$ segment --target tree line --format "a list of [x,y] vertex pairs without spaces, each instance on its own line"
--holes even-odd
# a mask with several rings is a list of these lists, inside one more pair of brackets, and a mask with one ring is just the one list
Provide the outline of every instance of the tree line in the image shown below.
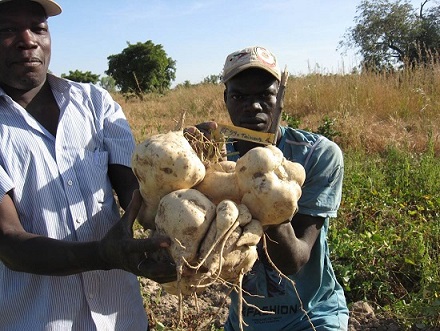
[[[359,68],[353,69],[379,72],[399,70],[405,67],[419,65],[427,65],[440,61],[440,5],[438,1],[432,5],[432,0],[421,0],[420,7],[415,7],[406,0],[363,0],[356,8],[356,14],[353,27],[348,28],[338,46],[342,53],[349,49],[356,49],[362,58]],[[101,77],[88,71],[84,72],[76,70],[60,76],[74,81],[96,83],[111,91],[116,90],[142,97],[144,93],[154,92],[163,93],[168,90],[175,79],[176,69],[176,61],[169,57],[161,45],[149,40],[143,43],[139,42],[131,44],[127,41],[127,46],[121,53],[108,56],[108,69],[104,72],[109,76]],[[203,83],[219,83],[221,77],[217,75],[212,75],[205,78]],[[187,80],[182,86],[191,85]]]

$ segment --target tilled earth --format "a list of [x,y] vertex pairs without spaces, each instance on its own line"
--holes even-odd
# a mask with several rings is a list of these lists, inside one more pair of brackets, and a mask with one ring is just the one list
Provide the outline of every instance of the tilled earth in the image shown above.
[[[199,331],[206,330],[214,330],[221,327],[226,319],[228,310],[229,300],[227,296],[227,288],[220,285],[211,286],[208,290],[198,296],[196,300],[189,298],[184,298],[183,315],[183,321],[178,325],[179,317],[178,300],[177,296],[171,295],[164,292],[158,284],[143,278],[141,282],[143,289],[145,306],[149,316],[151,331],[174,330]],[[407,330],[394,319],[377,315],[368,303],[364,302],[357,302],[352,305],[350,313],[349,327],[349,331],[403,331]],[[440,331],[438,328],[424,331]],[[415,328],[411,330],[420,330]]]

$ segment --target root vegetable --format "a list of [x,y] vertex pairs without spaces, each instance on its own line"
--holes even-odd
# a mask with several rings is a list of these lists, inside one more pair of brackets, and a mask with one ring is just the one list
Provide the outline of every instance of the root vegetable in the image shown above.
[[145,209],[142,215],[138,219],[141,224],[146,228],[153,228],[158,205],[161,198],[165,195],[173,191],[181,189],[191,188],[203,180],[205,173],[205,167],[189,143],[184,137],[182,131],[171,131],[165,134],[160,134],[153,136],[141,143],[137,145],[132,157],[132,169],[138,180],[140,187],[140,192],[145,203]]
[[[139,144],[133,156],[133,170],[139,181],[142,196],[148,209],[146,213],[144,227],[155,227],[158,233],[168,235],[172,241],[169,252],[176,265],[178,276],[177,281],[163,285],[166,291],[180,296],[198,293],[214,282],[225,281],[235,284],[251,269],[257,258],[256,246],[262,237],[264,226],[278,224],[289,221],[297,210],[297,202],[301,195],[301,187],[305,179],[305,171],[301,165],[287,160],[276,146],[257,147],[251,150],[240,158],[237,162],[228,161],[214,162],[200,159],[181,131],[173,132],[163,135],[156,135]],[[193,136],[193,143],[199,141]]]
[[246,245],[249,246],[253,246],[257,245],[261,238],[263,234],[263,228],[260,221],[256,220],[257,219],[252,219],[250,223],[246,224],[243,229],[243,231],[241,237],[237,240],[236,245],[238,247]]
[[239,204],[238,207],[239,212],[238,221],[240,226],[243,227],[245,226],[252,221],[252,216],[248,208],[243,204]]
[[241,196],[238,186],[235,170],[236,163],[232,161],[222,161],[218,163],[211,163],[207,165],[205,177],[195,188],[206,195],[211,201],[217,204],[223,200],[228,199],[238,203],[240,202]]
[[[195,270],[195,274],[190,272],[184,275],[179,275],[177,281],[165,284],[164,288],[168,293],[189,295],[203,291],[206,287],[219,280],[223,281],[236,282],[241,274],[249,271],[257,259],[256,246],[263,232],[259,222],[255,221],[256,225],[251,226],[252,222],[250,213],[244,205],[239,206],[230,200],[223,200],[216,206],[216,219],[212,220],[206,233],[201,239],[195,232],[191,238],[193,247],[200,247],[196,253],[192,248],[189,252],[185,250],[189,247],[183,243],[183,239],[176,240],[176,244],[170,247],[170,253],[177,265],[178,273],[183,271],[180,265]],[[189,217],[185,207],[177,207],[178,199],[172,203],[177,210],[185,209],[183,213],[179,211],[179,215],[167,213],[162,208],[169,208],[169,205],[164,205],[164,200],[171,198],[181,198],[170,193],[161,200],[156,221],[156,227],[169,235],[169,229],[161,223],[172,224],[172,221],[166,220],[169,216],[176,217]],[[236,244],[244,233],[245,237],[239,248]],[[242,219],[243,227],[241,227],[239,219]],[[181,223],[174,228],[181,227]],[[184,191],[196,191],[194,190],[180,190]],[[181,203],[186,204],[185,199]],[[259,226],[260,231],[256,230]]]
[[240,190],[243,194],[241,203],[248,207],[253,217],[259,220],[263,226],[280,224],[290,220],[297,211],[298,208],[297,203],[301,195],[301,187],[305,179],[305,170],[301,165],[287,160],[279,149],[274,146],[268,146],[264,147],[257,147],[250,150],[237,161],[236,168],[236,176]]
[[221,263],[223,262],[221,259],[222,252],[226,242],[231,235],[239,225],[238,219],[240,211],[235,203],[229,200],[224,200],[219,203],[216,210],[217,212],[215,220],[211,225],[207,236],[203,241],[200,250],[200,258],[203,264],[208,270],[208,276],[213,276],[216,272],[222,268]]
[[225,280],[231,282],[235,284],[239,277],[240,273],[245,274],[249,272],[254,264],[258,257],[257,249],[255,245],[251,246],[243,246],[237,247],[236,245],[232,245],[228,247],[235,247],[230,252],[226,251],[223,256],[224,263],[223,261],[220,277]]
[[160,201],[155,221],[157,232],[169,236],[172,242],[169,248],[170,254],[179,269],[187,262],[192,263],[197,259],[200,243],[205,236],[211,223],[215,216],[216,212],[216,206],[208,198],[198,191],[194,189],[181,189],[170,193],[164,196]]

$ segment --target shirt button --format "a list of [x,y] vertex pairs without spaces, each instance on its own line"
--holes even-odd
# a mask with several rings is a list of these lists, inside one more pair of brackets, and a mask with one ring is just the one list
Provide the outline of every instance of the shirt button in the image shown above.
[[84,221],[83,220],[81,217],[76,219],[76,223],[80,224]]
[[71,186],[73,185],[73,181],[72,180],[68,180],[67,183],[70,187]]

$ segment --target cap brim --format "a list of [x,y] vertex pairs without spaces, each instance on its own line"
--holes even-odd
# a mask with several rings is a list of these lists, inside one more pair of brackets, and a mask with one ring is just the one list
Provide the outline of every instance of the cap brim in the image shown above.
[[39,3],[44,9],[48,17],[53,16],[59,15],[62,11],[62,9],[60,5],[53,1],[45,0],[30,0]]
[[280,80],[280,77],[276,75],[276,73],[270,70],[266,67],[258,64],[259,63],[249,63],[243,65],[239,67],[234,68],[234,70],[230,71],[226,76],[222,77],[222,82],[225,83],[232,78],[245,70],[252,68],[256,68],[266,72],[270,74],[276,78],[278,80]]
[[[43,8],[45,12],[47,17],[59,15],[62,11],[62,9],[60,5],[53,1],[49,0],[31,0],[29,1],[34,2],[40,4]],[[0,0],[0,4],[15,1],[13,0]]]

